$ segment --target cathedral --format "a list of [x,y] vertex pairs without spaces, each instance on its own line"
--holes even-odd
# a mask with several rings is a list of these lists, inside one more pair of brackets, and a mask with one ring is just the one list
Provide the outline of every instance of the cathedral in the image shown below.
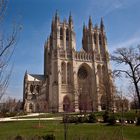
[[34,74],[30,74],[26,71],[24,76],[23,95],[24,111],[29,112],[63,112],[94,111],[100,111],[114,107],[113,106],[113,98],[114,94],[113,89],[113,80],[112,78],[107,45],[107,41],[103,19],[101,19],[100,25],[93,25],[91,17],[89,17],[88,25],[83,25],[82,47],[79,52],[76,49],[76,36],[74,31],[74,27],[73,20],[71,14],[69,15],[69,19],[61,21],[57,12],[52,20],[51,28],[51,32],[46,41],[44,47],[44,75]]

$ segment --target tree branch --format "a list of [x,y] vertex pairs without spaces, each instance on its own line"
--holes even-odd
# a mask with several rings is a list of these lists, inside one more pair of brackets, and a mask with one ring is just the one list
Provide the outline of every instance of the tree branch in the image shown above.
[[0,23],[4,17],[5,12],[7,7],[8,0],[0,0]]
[[113,72],[121,72],[125,73],[131,78],[132,78],[134,77],[127,72],[128,71],[122,70],[116,70]]
[[140,80],[140,76],[136,82],[137,84]]
[[8,43],[0,53],[0,57],[2,57],[3,54],[15,43],[16,33],[15,31],[14,31],[9,42]]
[[140,63],[134,67],[134,73],[140,65]]

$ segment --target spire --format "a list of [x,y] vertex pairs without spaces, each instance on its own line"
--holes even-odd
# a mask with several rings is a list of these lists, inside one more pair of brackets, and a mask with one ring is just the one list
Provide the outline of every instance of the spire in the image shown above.
[[26,69],[24,77],[25,81],[27,79],[27,75],[28,73]]
[[55,17],[55,21],[59,21],[59,17],[58,12],[56,9]]
[[53,31],[55,22],[55,17],[53,17],[51,27],[52,32]]
[[104,25],[103,18],[101,18],[100,27],[100,28],[103,32],[104,28]]
[[94,28],[93,27],[91,16],[89,18],[89,24],[88,22],[89,28],[90,29]]
[[26,76],[28,73],[26,69],[25,74]]
[[69,18],[69,22],[73,22],[71,13],[70,11]]
[[71,25],[73,25],[73,21],[72,16],[70,11],[69,18],[69,25],[73,26]]
[[87,31],[86,30],[86,27],[84,22],[83,24],[83,32]]

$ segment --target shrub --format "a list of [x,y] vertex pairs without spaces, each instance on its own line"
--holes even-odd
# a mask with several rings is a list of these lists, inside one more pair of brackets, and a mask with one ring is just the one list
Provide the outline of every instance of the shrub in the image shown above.
[[16,136],[14,140],[23,140],[23,137],[19,135],[17,136]]
[[73,116],[64,116],[63,119],[63,123],[78,123],[79,122],[78,117],[79,116],[75,116],[71,115]]
[[43,140],[55,140],[55,136],[53,134],[49,134],[45,136],[42,136]]
[[4,114],[4,117],[12,117],[16,116],[17,112],[8,112]]
[[42,140],[44,139],[40,136],[36,135],[30,140]]
[[89,116],[88,122],[91,123],[96,123],[97,121],[96,117],[94,113],[91,113]]
[[105,113],[103,115],[103,121],[104,123],[108,123],[109,119],[109,114],[106,110]]
[[109,125],[115,125],[116,123],[116,119],[114,114],[112,115],[110,115],[108,121]]
[[78,117],[78,122],[80,123],[84,123],[88,122],[88,117],[86,116],[82,116]]
[[140,126],[140,114],[137,118],[137,120],[136,125],[139,126]]

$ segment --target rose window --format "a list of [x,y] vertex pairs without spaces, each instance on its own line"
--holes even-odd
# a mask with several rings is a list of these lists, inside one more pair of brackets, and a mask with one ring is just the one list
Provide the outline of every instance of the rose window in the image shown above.
[[83,66],[79,69],[78,74],[79,79],[83,79],[83,80],[87,78],[88,74],[86,68],[85,70],[85,66],[84,68]]

